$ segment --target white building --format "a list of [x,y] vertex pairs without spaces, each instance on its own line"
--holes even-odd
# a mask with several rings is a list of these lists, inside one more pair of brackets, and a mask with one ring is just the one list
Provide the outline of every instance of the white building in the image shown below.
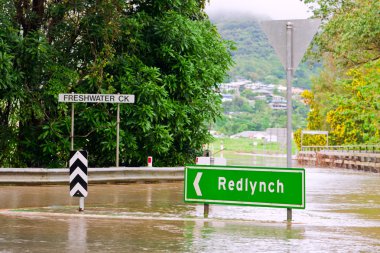
[[222,94],[222,102],[231,101],[233,100],[233,95],[231,94]]
[[244,131],[240,133],[230,136],[230,138],[249,138],[259,140],[263,140],[266,142],[278,142],[285,146],[286,142],[286,128],[269,128],[265,130],[267,131]]
[[266,142],[277,142],[277,137],[276,135],[272,135],[266,131],[243,131],[243,132],[230,136],[230,138],[247,138],[259,140],[263,140]]
[[275,110],[286,110],[287,108],[287,102],[285,98],[281,96],[273,95],[271,101],[269,104],[270,107]]
[[240,80],[236,81],[228,83],[222,83],[220,86],[220,90],[223,92],[236,92],[238,93],[241,86],[244,86],[251,83],[251,81],[247,80]]

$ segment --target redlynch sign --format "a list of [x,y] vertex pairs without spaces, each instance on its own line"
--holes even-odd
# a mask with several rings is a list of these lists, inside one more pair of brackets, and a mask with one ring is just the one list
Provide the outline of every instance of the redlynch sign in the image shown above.
[[258,206],[305,209],[305,170],[302,168],[281,168],[259,167],[227,166],[197,165],[189,165],[185,167],[184,192],[184,202],[215,204],[235,205]]
[[124,94],[78,94],[71,93],[67,94],[59,94],[58,102],[79,103],[134,103],[135,97],[134,95]]

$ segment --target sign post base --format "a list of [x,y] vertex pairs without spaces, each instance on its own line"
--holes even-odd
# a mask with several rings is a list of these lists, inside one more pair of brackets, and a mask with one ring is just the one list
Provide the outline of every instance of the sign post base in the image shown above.
[[209,204],[204,204],[204,218],[208,218],[209,212]]
[[287,208],[287,221],[290,222],[292,221],[292,209],[291,208]]
[[84,197],[80,197],[79,200],[79,212],[83,212],[84,210],[84,200],[85,198]]

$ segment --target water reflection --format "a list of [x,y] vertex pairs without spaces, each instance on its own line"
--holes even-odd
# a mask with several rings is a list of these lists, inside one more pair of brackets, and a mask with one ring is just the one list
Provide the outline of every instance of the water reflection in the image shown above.
[[234,252],[238,251],[259,252],[266,250],[271,246],[273,250],[282,251],[284,245],[268,245],[273,243],[273,239],[284,242],[290,239],[303,239],[304,229],[302,228],[292,228],[292,226],[286,225],[279,226],[275,225],[260,225],[256,224],[213,221],[210,222],[199,221],[195,222],[188,222],[185,224],[188,234],[192,233],[191,235],[186,237],[191,239],[190,248],[190,252],[218,252],[223,249],[223,252]]
[[83,217],[79,217],[81,218],[74,219],[70,219],[66,222],[68,222],[68,235],[67,252],[86,252],[87,250],[87,231],[88,227],[87,225],[87,221],[88,220]]

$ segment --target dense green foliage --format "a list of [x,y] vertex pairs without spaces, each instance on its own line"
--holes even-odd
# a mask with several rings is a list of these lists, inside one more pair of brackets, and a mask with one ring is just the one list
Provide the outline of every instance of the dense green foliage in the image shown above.
[[[203,11],[205,1],[147,0],[106,0],[102,1],[84,0],[69,1],[29,0],[0,0],[0,166],[56,167],[65,165],[69,155],[70,105],[58,102],[58,93],[118,93],[135,95],[135,104],[121,105],[120,160],[127,165],[144,165],[149,154],[155,157],[155,165],[180,165],[193,160],[194,156],[209,139],[208,126],[220,113],[220,97],[214,91],[223,80],[231,62],[230,45],[222,39]],[[84,104],[76,103],[75,108],[75,149],[89,150],[90,166],[114,166],[116,142],[116,104]]]
[[304,0],[308,3],[318,2],[321,8],[315,10],[315,14],[325,20],[322,33],[316,38],[314,56],[318,59],[323,59],[324,67],[319,77],[314,80],[312,94],[306,94],[312,109],[308,118],[308,128],[313,130],[320,129],[330,131],[330,143],[334,145],[353,144],[380,144],[380,138],[380,42],[380,2],[376,0],[317,0]]
[[[220,15],[211,18],[212,22],[217,26],[220,33],[223,38],[235,42],[236,50],[232,52],[233,58],[235,65],[229,70],[230,79],[234,79],[243,78],[264,83],[285,84],[286,73],[277,56],[260,27],[259,21],[254,16],[241,15],[240,13],[232,14],[226,15]],[[311,76],[316,75],[319,64],[311,65],[307,63],[301,63],[295,73],[293,84],[294,87],[310,88],[311,84]]]

